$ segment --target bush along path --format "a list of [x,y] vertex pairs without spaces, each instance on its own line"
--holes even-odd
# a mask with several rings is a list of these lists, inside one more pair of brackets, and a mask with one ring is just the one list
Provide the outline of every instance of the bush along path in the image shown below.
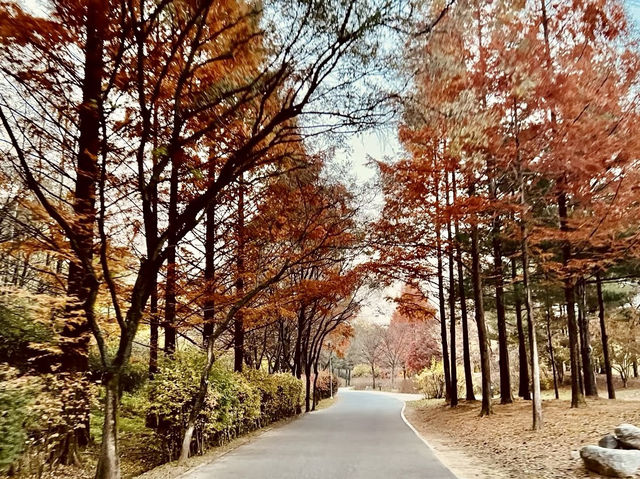
[[[191,455],[202,455],[208,448],[220,446],[239,436],[281,420],[295,416],[301,412],[304,399],[304,382],[287,373],[269,374],[261,370],[248,369],[241,373],[234,372],[217,363],[211,372],[206,400],[199,414],[191,443]],[[152,426],[160,441],[165,460],[170,461],[178,459],[193,400],[198,388],[198,370],[197,359],[187,356],[179,356],[162,367],[150,384],[149,396],[150,402],[147,411],[147,423]],[[317,383],[327,387],[318,387],[315,393],[319,400],[330,396],[328,378]],[[338,384],[334,378],[334,388]]]

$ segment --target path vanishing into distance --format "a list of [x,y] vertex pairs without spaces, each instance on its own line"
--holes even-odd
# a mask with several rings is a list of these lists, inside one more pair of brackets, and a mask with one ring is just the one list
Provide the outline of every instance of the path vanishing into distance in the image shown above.
[[403,420],[401,413],[403,402],[390,395],[371,392],[341,389],[336,404],[328,408],[308,414],[293,422],[266,432],[251,442],[241,446],[229,453],[184,475],[181,479],[367,479],[456,479],[454,475],[436,458],[430,449]]

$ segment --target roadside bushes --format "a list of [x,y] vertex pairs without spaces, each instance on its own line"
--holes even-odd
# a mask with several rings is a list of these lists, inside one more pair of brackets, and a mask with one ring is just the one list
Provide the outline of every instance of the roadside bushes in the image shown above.
[[[417,389],[428,399],[439,399],[445,397],[445,380],[443,362],[439,360],[432,359],[430,364],[419,373],[416,377],[416,381]],[[465,386],[464,381],[459,380],[457,384],[458,393],[458,397],[464,397],[465,391]],[[464,372],[459,366],[457,369],[458,378],[464,378]],[[480,378],[474,378],[474,384],[480,384]],[[479,393],[482,391],[478,388],[474,386],[474,392]]]
[[[367,364],[361,364],[354,365],[351,375],[356,378],[363,377],[371,377],[371,366]],[[375,372],[376,378],[380,377],[380,371],[378,367],[375,367]]]
[[420,391],[429,399],[444,397],[445,387],[445,381],[444,370],[442,361],[432,360],[429,366],[428,366],[419,373],[416,378]]
[[4,364],[0,364],[0,420],[0,473],[6,473],[39,476],[45,468],[60,462],[59,451],[65,447],[64,440],[67,436],[68,428],[60,413],[65,406],[65,402],[69,397],[68,393],[59,377],[51,374],[37,376],[20,375],[18,370]]
[[[208,447],[221,445],[235,437],[273,422],[297,414],[301,408],[303,386],[302,382],[287,374],[269,375],[265,372],[252,370],[242,374],[231,372],[222,363],[215,363],[209,378],[209,389],[206,400],[197,420],[191,446],[193,454],[200,454]],[[178,457],[183,436],[199,385],[199,376],[205,358],[191,354],[177,354],[175,359],[165,361],[149,384],[149,401],[148,414],[154,417],[155,429],[160,438],[168,461]]]
[[314,379],[314,391],[316,404],[320,400],[330,397],[331,393],[331,380],[333,383],[333,393],[335,394],[339,385],[338,379],[336,375],[332,375],[327,371],[322,370],[318,374]]
[[249,369],[243,373],[245,377],[249,382],[251,386],[257,389],[260,393],[260,414],[259,421],[261,427],[284,418],[293,416],[300,413],[303,399],[304,387],[303,382],[297,379],[290,374],[285,373],[269,374],[261,370]]

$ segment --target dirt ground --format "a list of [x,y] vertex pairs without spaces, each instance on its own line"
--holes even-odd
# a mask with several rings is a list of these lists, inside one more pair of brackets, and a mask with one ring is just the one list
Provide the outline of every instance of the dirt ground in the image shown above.
[[[421,400],[407,403],[406,417],[442,458],[461,479],[505,478],[514,479],[545,479],[601,477],[585,470],[577,453],[582,446],[596,444],[601,437],[613,431],[616,426],[624,422],[640,425],[640,399],[620,399],[614,400],[600,399],[588,400],[586,408],[571,409],[563,391],[560,400],[543,400],[544,428],[538,432],[531,431],[531,402],[518,399],[511,405],[494,404],[494,414],[489,417],[479,418],[480,402],[462,402],[460,406],[454,409],[447,407],[442,400]],[[624,390],[622,397],[633,397],[638,395]]]

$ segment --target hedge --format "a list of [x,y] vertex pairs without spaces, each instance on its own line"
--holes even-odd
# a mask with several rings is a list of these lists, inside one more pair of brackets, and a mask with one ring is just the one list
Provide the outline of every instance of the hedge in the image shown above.
[[[336,375],[331,375],[328,371],[319,371],[315,384],[315,391],[316,401],[322,400],[330,397],[332,390],[334,395],[336,394],[339,386],[339,382]],[[333,389],[331,389],[330,379],[333,383]]]
[[[262,371],[251,370],[241,374],[230,371],[220,364],[216,364],[211,371],[207,399],[200,413],[193,436],[192,453],[200,454],[207,448],[220,445],[237,436],[268,424],[297,414],[301,408],[303,392],[303,383],[288,374],[268,374]],[[182,439],[199,384],[199,375],[203,365],[203,357],[178,354],[175,359],[166,361],[150,383],[148,412],[153,418],[152,422],[161,441],[168,461],[178,458]]]

